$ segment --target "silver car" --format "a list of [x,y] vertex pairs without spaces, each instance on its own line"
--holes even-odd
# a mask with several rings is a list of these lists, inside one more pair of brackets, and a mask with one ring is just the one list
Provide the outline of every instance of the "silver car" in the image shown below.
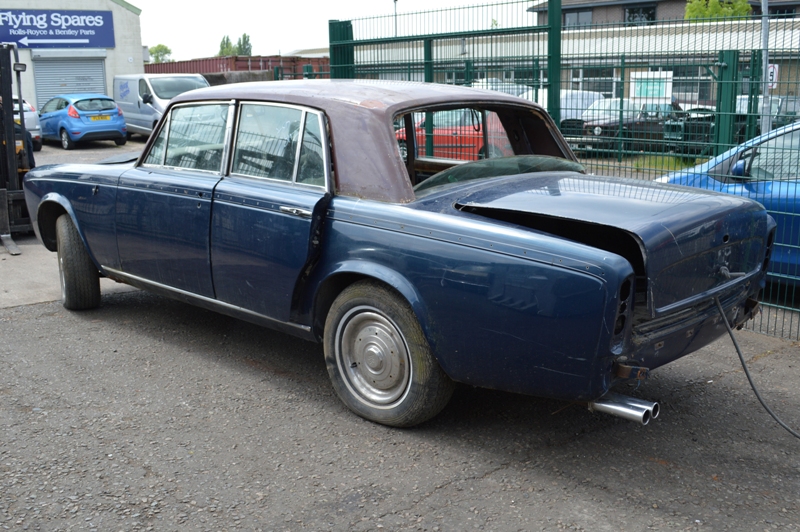
[[[25,120],[25,129],[31,134],[34,151],[40,151],[42,147],[42,133],[38,114],[35,110],[28,102],[23,99],[23,109]],[[14,119],[17,123],[19,120],[19,99],[13,98]]]

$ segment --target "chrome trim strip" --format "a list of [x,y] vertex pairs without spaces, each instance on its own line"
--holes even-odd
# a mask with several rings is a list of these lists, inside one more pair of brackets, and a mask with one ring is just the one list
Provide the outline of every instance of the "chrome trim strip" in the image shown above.
[[268,324],[273,324],[274,328],[284,329],[288,328],[297,330],[298,332],[307,333],[311,333],[311,327],[309,326],[280,321],[270,317],[256,313],[247,309],[206,297],[158,283],[105,266],[102,266],[102,270],[111,278],[117,277],[123,280],[128,280],[133,285],[149,286],[159,291],[172,293],[178,295],[187,300],[195,300],[202,303],[206,306],[215,307],[219,307],[225,311],[242,315],[260,322],[265,322]]

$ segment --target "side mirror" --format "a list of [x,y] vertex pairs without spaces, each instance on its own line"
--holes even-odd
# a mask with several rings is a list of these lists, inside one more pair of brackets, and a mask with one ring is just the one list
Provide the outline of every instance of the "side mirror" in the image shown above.
[[154,101],[153,100],[152,94],[148,93],[142,96],[142,101],[146,104],[150,104]]
[[730,174],[736,177],[745,177],[746,163],[744,160],[739,160],[731,167]]

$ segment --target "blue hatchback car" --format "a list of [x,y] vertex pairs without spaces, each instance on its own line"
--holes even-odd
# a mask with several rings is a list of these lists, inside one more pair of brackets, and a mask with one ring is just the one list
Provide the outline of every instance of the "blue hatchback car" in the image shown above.
[[692,186],[746,197],[755,200],[764,205],[777,224],[774,248],[768,274],[770,279],[800,286],[800,203],[797,198],[800,193],[800,122],[794,122],[748,141],[703,164],[659,178],[659,182]]
[[73,149],[78,142],[93,140],[114,140],[117,145],[124,145],[127,140],[127,127],[121,110],[113,99],[103,94],[91,93],[57,95],[42,107],[39,113],[43,139],[59,141],[65,150]]

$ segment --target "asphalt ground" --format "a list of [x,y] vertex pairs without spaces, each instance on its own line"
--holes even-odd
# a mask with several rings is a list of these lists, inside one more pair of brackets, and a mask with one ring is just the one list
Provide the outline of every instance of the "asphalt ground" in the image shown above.
[[[393,429],[367,422],[350,413],[338,400],[329,383],[320,346],[181,303],[111,283],[104,285],[100,309],[73,313],[60,306],[56,257],[29,236],[15,238],[23,254],[14,257],[0,251],[0,528],[14,530],[291,530],[611,530],[800,530],[800,443],[776,424],[755,400],[728,337],[659,370],[640,388],[625,387],[616,391],[661,402],[662,415],[645,427],[587,410],[585,406],[461,386],[441,415],[413,429]],[[800,427],[800,344],[741,330],[735,333],[766,402],[791,426]],[[106,157],[120,150],[91,146],[98,154],[45,146],[41,158]]]

